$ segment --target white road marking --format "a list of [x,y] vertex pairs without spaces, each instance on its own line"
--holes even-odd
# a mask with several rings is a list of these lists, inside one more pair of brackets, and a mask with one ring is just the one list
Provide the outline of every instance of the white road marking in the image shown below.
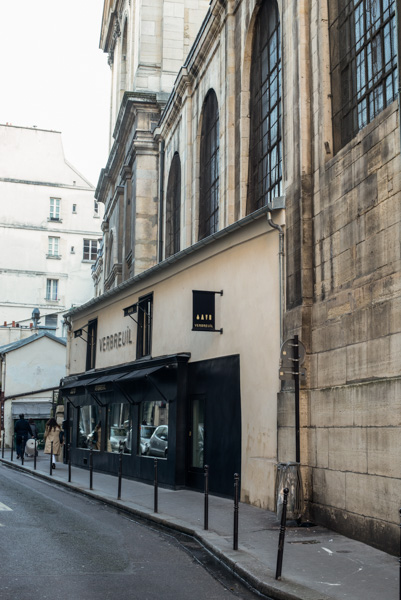
[[0,511],[11,511],[14,510],[10,508],[4,504],[0,502]]
[[331,550],[324,547],[321,548],[328,553],[330,555],[334,554],[333,553],[333,551],[331,551]]

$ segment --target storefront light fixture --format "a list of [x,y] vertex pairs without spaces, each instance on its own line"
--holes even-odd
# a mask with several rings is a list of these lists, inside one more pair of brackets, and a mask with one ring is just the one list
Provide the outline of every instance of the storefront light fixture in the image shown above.
[[81,328],[74,331],[74,338],[81,338],[87,343],[88,340],[83,337],[83,336],[84,333],[88,334],[87,330],[83,329],[85,328]]
[[124,317],[130,317],[138,326],[138,322],[137,321],[132,315],[137,313],[138,307],[138,303],[136,303],[132,305],[123,309]]
[[123,309],[124,315],[124,317],[129,316],[133,314],[137,313],[137,303]]

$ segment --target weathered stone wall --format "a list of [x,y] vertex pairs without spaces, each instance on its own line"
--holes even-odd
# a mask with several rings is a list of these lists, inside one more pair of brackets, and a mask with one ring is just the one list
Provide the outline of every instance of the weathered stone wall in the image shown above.
[[335,521],[341,529],[395,551],[397,535],[396,525],[401,494],[401,404],[400,351],[401,347],[400,200],[400,172],[398,106],[394,102],[320,170],[319,187],[315,195],[314,224],[315,298],[312,314],[312,355],[310,379],[309,464],[312,469],[312,512],[327,522]]
[[[284,326],[286,338],[298,332],[308,351],[306,363],[308,378],[301,391],[301,458],[307,517],[392,552],[397,550],[399,499],[401,495],[401,462],[399,456],[401,446],[400,351],[401,341],[400,210],[400,156],[398,102],[394,103],[381,113],[346,146],[333,157],[330,69],[326,2],[310,3],[309,22],[299,19],[296,28],[283,26],[283,82],[287,82],[283,105],[285,141],[287,269],[287,303]],[[295,460],[294,393],[283,390],[278,399],[278,460]],[[290,90],[302,85],[309,81],[297,98]],[[308,142],[311,150],[311,164],[305,150]],[[306,116],[304,124],[297,117],[303,111]],[[308,46],[309,52],[303,54],[301,46]],[[288,52],[294,43],[294,54]],[[308,280],[308,260],[311,276]]]

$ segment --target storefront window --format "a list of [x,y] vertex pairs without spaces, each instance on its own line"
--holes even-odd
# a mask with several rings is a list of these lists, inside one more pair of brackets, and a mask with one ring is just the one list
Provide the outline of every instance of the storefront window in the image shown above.
[[204,403],[203,399],[194,399],[192,403],[192,429],[191,434],[192,446],[191,450],[192,460],[192,467],[197,468],[203,468],[204,458]]
[[78,421],[79,425],[78,430],[78,436],[77,447],[82,448],[92,448],[94,450],[101,450],[101,431],[100,410],[97,405],[91,405],[89,406],[84,406],[79,409],[79,417]]
[[142,402],[140,412],[140,426],[138,454],[162,458],[167,458],[168,448],[168,403],[159,401],[154,401],[150,402]]
[[132,443],[132,426],[130,416],[130,405],[121,403],[119,404],[112,404],[108,406],[107,421],[107,452],[119,452],[121,444],[124,453],[131,453]]

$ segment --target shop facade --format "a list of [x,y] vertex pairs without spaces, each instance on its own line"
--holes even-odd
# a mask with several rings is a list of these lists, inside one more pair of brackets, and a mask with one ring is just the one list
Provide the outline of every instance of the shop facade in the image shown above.
[[[240,473],[242,497],[262,506],[271,506],[274,500],[274,467],[276,460],[277,390],[280,342],[279,234],[269,225],[266,209],[176,255],[82,306],[71,310],[67,316],[70,326],[68,341],[69,373],[62,381],[60,390],[65,402],[72,463],[82,467],[89,466],[89,453],[92,448],[94,469],[117,474],[120,448],[123,454],[123,475],[147,482],[153,482],[154,458],[159,460],[159,482],[170,487],[203,488],[205,464],[210,468],[210,492],[223,495],[232,495],[234,473]],[[259,319],[251,318],[256,309]]]

